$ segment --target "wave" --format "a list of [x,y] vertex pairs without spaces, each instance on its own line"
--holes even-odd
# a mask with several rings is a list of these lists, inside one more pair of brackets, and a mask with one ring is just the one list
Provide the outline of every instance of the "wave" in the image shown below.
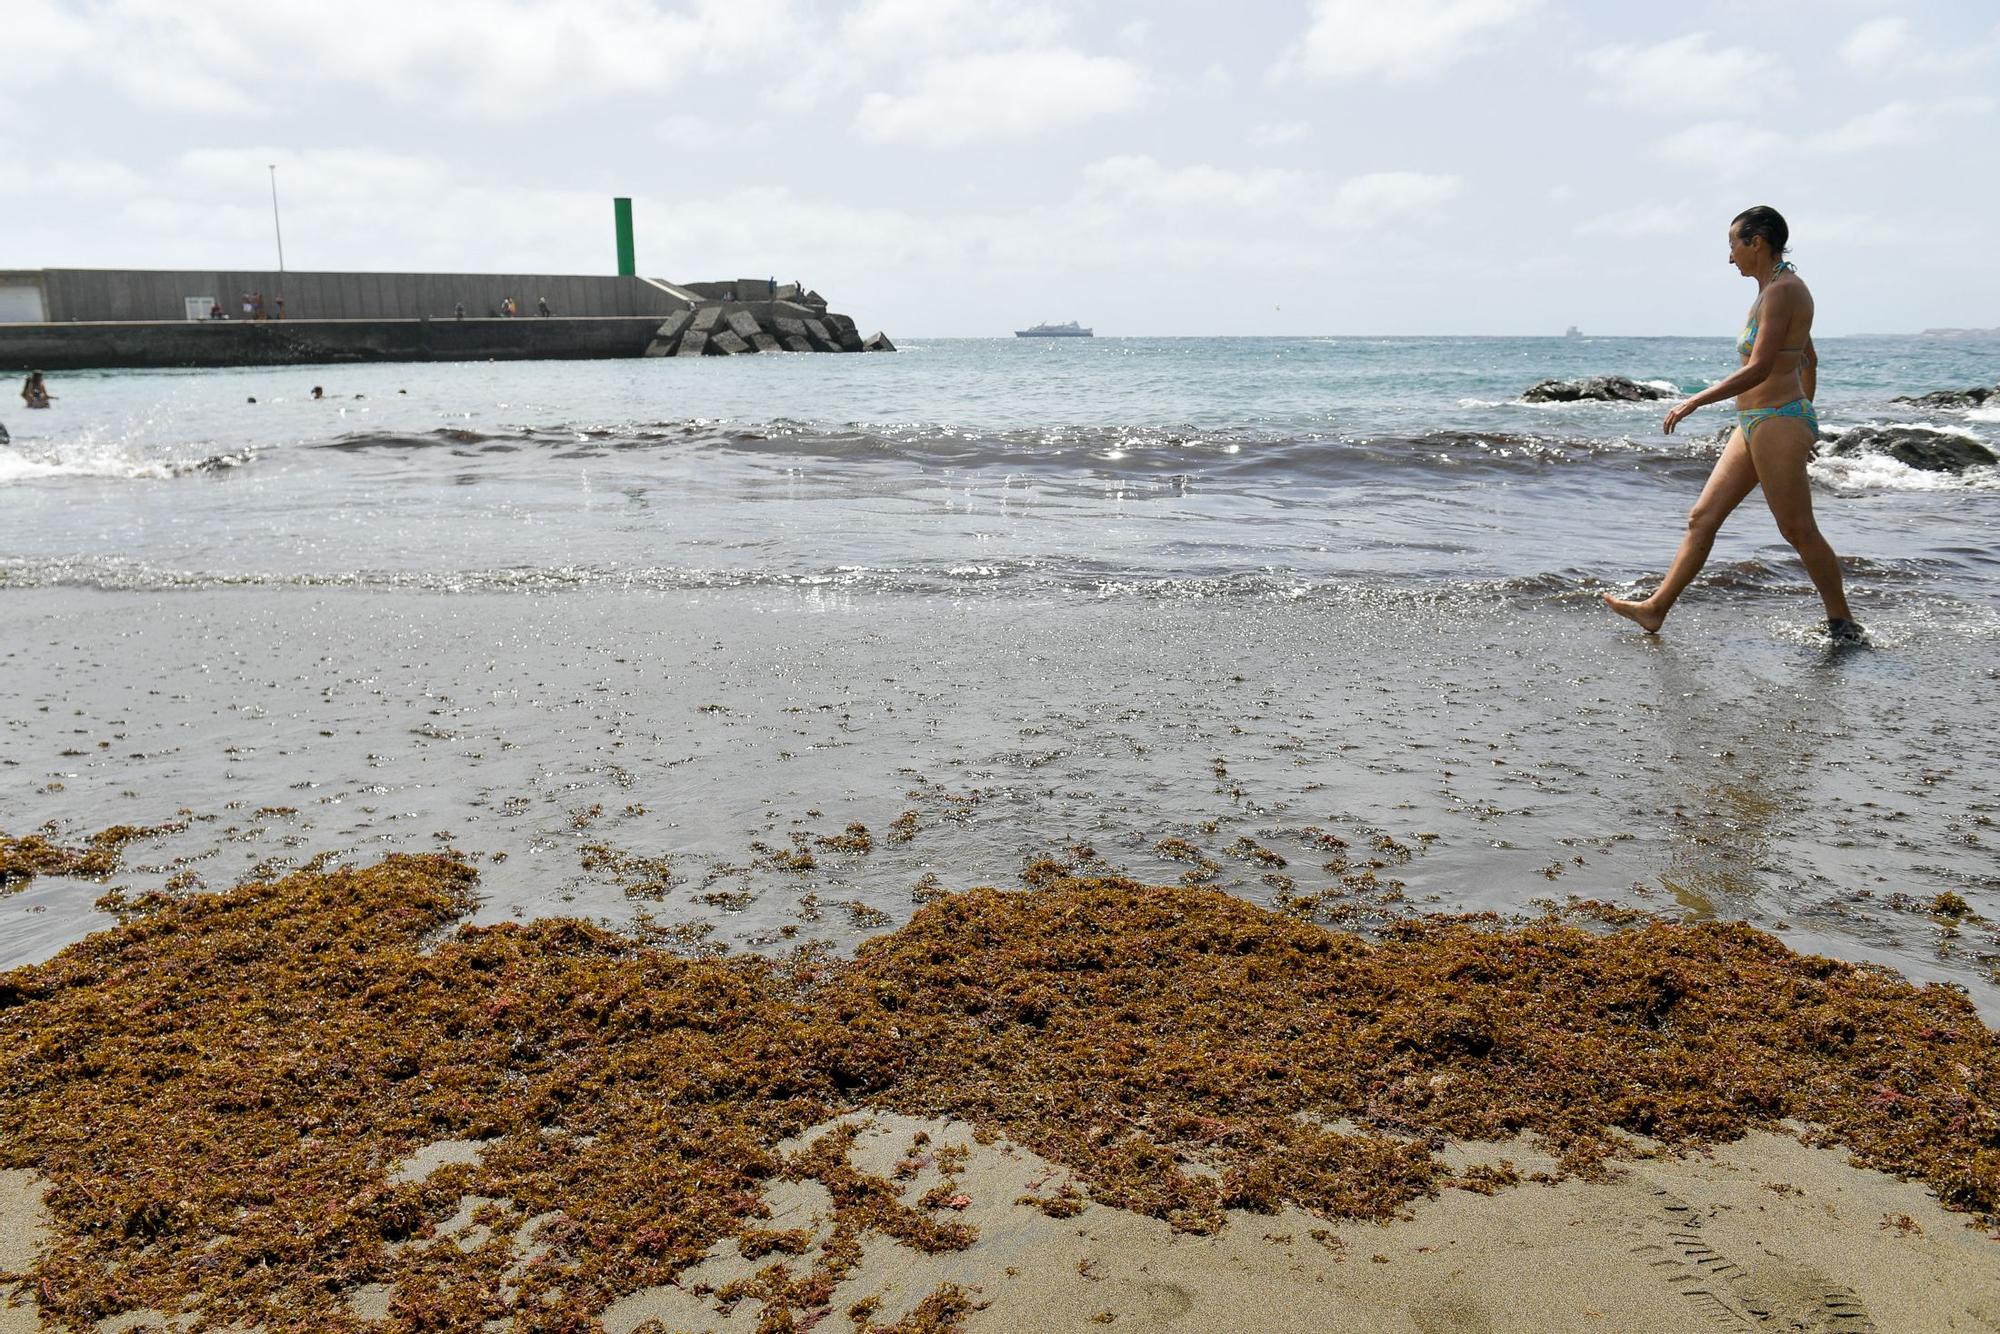
[[56,456],[16,448],[0,448],[0,485],[53,478],[99,478],[141,480],[164,480],[186,476],[227,471],[253,463],[258,452],[248,449],[196,457],[159,459],[136,458],[116,450],[84,450]]
[[[980,473],[1153,485],[1392,482],[1412,472],[1514,475],[1593,467],[1648,471],[1677,482],[1697,480],[1712,464],[1727,433],[1700,432],[1669,438],[1656,434],[1656,404],[1587,404],[1588,408],[1644,409],[1626,433],[1502,429],[1446,428],[1413,433],[1326,428],[1278,431],[1252,426],[1059,426],[994,430],[919,422],[859,423],[838,427],[781,418],[753,426],[701,418],[606,425],[592,423],[355,432],[295,446],[325,458],[434,457],[458,470],[465,460],[505,469],[531,469],[535,458],[641,460],[692,454],[719,454],[750,466],[860,474],[892,469],[913,476]],[[130,443],[85,442],[0,450],[0,484],[67,477],[163,480],[245,466],[276,446],[208,452],[198,445],[165,457],[145,457]],[[2000,490],[2000,469],[1975,469],[1963,474],[1925,473],[1883,455],[1820,459],[1811,464],[1815,479],[1838,492]]]
[[1716,450],[1699,441],[1662,447],[1622,437],[1595,438],[1519,432],[1446,429],[1413,435],[1321,431],[1273,433],[1247,428],[1072,426],[990,431],[924,423],[889,423],[834,429],[782,420],[754,429],[703,421],[636,425],[616,430],[552,425],[491,434],[454,428],[418,434],[368,433],[345,436],[314,447],[350,453],[438,450],[457,458],[541,450],[562,458],[610,457],[637,452],[720,452],[753,460],[844,465],[900,464],[924,471],[982,470],[1062,474],[1237,478],[1279,473],[1303,479],[1344,479],[1385,466],[1533,468],[1609,457],[1670,465],[1711,458]]
[[[959,560],[914,561],[898,566],[832,566],[809,569],[576,565],[425,571],[258,572],[173,569],[122,558],[80,557],[0,561],[0,589],[75,588],[114,592],[163,592],[242,589],[291,589],[470,594],[653,593],[760,590],[829,595],[1063,596],[1101,599],[1385,602],[1433,605],[1506,603],[1520,605],[1588,603],[1629,586],[1595,571],[1572,567],[1499,577],[1350,576],[1276,567],[1212,572],[1144,571],[1106,561],[1063,556],[974,562]],[[1850,585],[1877,603],[1933,589],[1948,576],[1991,572],[1993,553],[1968,546],[1939,556],[1892,560],[1846,557],[1842,569]],[[1709,564],[1700,585],[1711,594],[1752,597],[1809,595],[1811,588],[1796,563],[1750,559]]]

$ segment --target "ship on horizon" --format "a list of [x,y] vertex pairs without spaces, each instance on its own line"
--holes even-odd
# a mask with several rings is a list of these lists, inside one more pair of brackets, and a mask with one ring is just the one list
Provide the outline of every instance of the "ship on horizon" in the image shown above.
[[1015,332],[1015,337],[1094,337],[1094,331],[1073,320],[1064,324],[1042,323]]

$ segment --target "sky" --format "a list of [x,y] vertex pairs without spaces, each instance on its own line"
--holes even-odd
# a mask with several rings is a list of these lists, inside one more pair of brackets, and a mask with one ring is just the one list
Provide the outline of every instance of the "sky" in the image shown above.
[[1729,218],[1758,202],[1785,213],[1823,335],[2000,325],[2000,5],[1993,0],[1616,0],[673,0],[0,0],[9,47],[0,57],[0,267],[275,268],[269,165],[275,163],[287,266],[294,269],[615,273],[612,196],[634,198],[639,272],[668,279],[801,278],[862,324],[902,337],[999,335],[1033,321],[1079,319],[1106,335],[1368,334],[1728,334],[1755,290],[1725,264]]

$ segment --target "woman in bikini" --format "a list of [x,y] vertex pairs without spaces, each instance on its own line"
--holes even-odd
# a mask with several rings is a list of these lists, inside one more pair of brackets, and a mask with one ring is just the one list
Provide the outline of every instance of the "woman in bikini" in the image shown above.
[[1795,548],[1824,603],[1829,634],[1840,640],[1860,638],[1860,628],[1850,617],[1837,558],[1815,524],[1806,467],[1817,442],[1818,427],[1813,405],[1817,359],[1810,333],[1814,310],[1811,294],[1791,263],[1783,258],[1788,242],[1788,224],[1774,209],[1758,205],[1733,218],[1729,232],[1729,261],[1742,275],[1757,280],[1759,291],[1737,345],[1741,369],[1673,407],[1662,423],[1667,434],[1698,407],[1734,396],[1737,401],[1737,425],[1692,511],[1674,563],[1656,591],[1641,601],[1604,596],[1605,606],[1656,634],[1676,600],[1701,569],[1724,520],[1760,483],[1781,534]]

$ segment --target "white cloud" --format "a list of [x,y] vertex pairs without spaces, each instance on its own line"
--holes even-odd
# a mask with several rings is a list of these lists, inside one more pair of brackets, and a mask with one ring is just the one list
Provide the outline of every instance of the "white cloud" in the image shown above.
[[[1906,246],[1914,239],[1909,219],[1893,220],[1862,213],[1822,214],[1812,219],[1810,241],[1817,244],[1861,246]],[[1940,239],[1936,231],[1928,224],[1924,228],[1922,239],[1929,244]]]
[[1725,180],[1756,175],[1782,154],[1836,156],[1930,142],[1947,134],[1952,122],[1990,114],[1998,104],[1990,97],[1967,97],[1920,103],[1897,101],[1850,119],[1832,129],[1796,138],[1759,125],[1727,120],[1701,122],[1666,136],[1653,144],[1653,154],[1670,162],[1707,171]]
[[24,196],[52,194],[78,198],[121,198],[130,196],[145,188],[145,177],[122,163],[70,160],[53,163],[41,171],[30,169],[22,183]]
[[1057,44],[1069,28],[1067,17],[1043,4],[1007,4],[1001,0],[865,0],[839,21],[837,38],[842,58],[872,66],[905,63],[915,59],[993,47],[1049,46]]
[[1137,205],[1150,214],[1170,213],[1196,227],[1203,218],[1228,218],[1231,226],[1241,226],[1248,212],[1303,222],[1331,230],[1369,230],[1426,212],[1459,195],[1463,184],[1454,176],[1427,176],[1421,172],[1377,172],[1332,183],[1321,176],[1278,166],[1235,168],[1205,164],[1167,166],[1142,153],[1105,159],[1084,168],[1084,181],[1095,199]]
[[42,78],[103,77],[142,106],[197,113],[262,113],[283,102],[292,88],[315,81],[362,83],[400,102],[443,103],[458,111],[501,120],[522,120],[564,105],[642,89],[655,91],[789,53],[807,27],[790,0],[695,0],[678,10],[661,10],[643,0],[379,0],[347,0],[341,5],[272,5],[260,0],[204,0],[199,5],[149,0],[88,0],[67,14],[40,0],[16,0],[26,7],[20,23],[11,13],[7,24],[10,43],[29,31],[35,56],[9,71]]
[[1245,136],[1247,144],[1257,147],[1270,147],[1297,141],[1305,135],[1308,127],[1303,122],[1288,121],[1264,123],[1253,126]]
[[1244,207],[1301,202],[1312,186],[1312,178],[1300,171],[1276,168],[1230,169],[1201,164],[1177,168],[1166,167],[1148,155],[1122,155],[1102,160],[1085,168],[1085,181],[1103,192],[1153,208]]
[[702,150],[716,147],[725,137],[722,127],[701,116],[684,114],[668,115],[654,123],[653,130],[655,136],[662,142],[681,149]]
[[1696,32],[1648,46],[1620,45],[1600,47],[1583,55],[1583,64],[1601,79],[1600,97],[1639,110],[1666,112],[1701,111],[1724,105],[1736,109],[1754,108],[1791,96],[1792,79],[1785,67],[1771,54],[1739,47],[1715,48],[1706,32]]
[[1996,104],[1991,97],[1969,97],[1921,103],[1897,101],[1855,117],[1832,130],[1810,137],[1808,146],[1818,152],[1832,154],[1855,153],[1934,140],[1952,119],[1976,117],[1990,113]]
[[1455,197],[1462,189],[1460,178],[1403,171],[1372,173],[1332,184],[1313,174],[1289,168],[1261,167],[1235,169],[1205,164],[1169,168],[1147,155],[1124,155],[1101,160],[1085,169],[1085,183],[1101,197],[1137,205],[1148,210],[1183,210],[1191,219],[1207,215],[1240,220],[1247,210],[1264,210],[1273,217],[1300,218],[1322,229],[1367,230],[1422,213]]
[[855,116],[855,126],[864,136],[881,141],[909,141],[933,147],[951,147],[982,139],[1027,137],[1101,116],[1124,114],[1139,109],[1149,94],[1147,78],[1139,67],[1120,58],[1091,56],[1066,48],[961,56],[937,60],[922,68],[902,91],[869,93]]
[[1328,78],[1377,76],[1390,79],[1411,79],[1435,74],[1470,54],[1478,40],[1492,31],[1519,22],[1539,7],[1539,0],[1396,0],[1395,4],[1372,0],[1314,0],[1310,25],[1281,61],[1278,72]]
[[1907,19],[1896,17],[1870,20],[1859,25],[1840,47],[1840,57],[1846,65],[1863,72],[1881,75],[1920,73],[1937,74],[1963,73],[1993,60],[2000,52],[2000,29],[1996,29],[1982,40],[1961,42],[1949,50],[1930,50],[1916,42]]
[[1625,240],[1687,235],[1695,229],[1694,207],[1686,200],[1665,205],[1640,205],[1596,215],[1579,224],[1574,230],[1579,237],[1602,237]]
[[1771,155],[1784,150],[1790,141],[1782,134],[1756,125],[1735,121],[1722,120],[1699,123],[1667,136],[1654,145],[1655,153],[1666,160],[1711,171],[1723,177],[1734,177],[1752,174],[1768,165]]
[[1899,63],[1913,50],[1908,21],[1902,18],[1883,18],[1863,22],[1843,43],[1840,54],[1843,61],[1853,67],[1863,69],[1879,68]]
[[1463,187],[1459,177],[1392,170],[1351,178],[1338,186],[1330,203],[1316,212],[1315,219],[1332,228],[1363,230],[1422,214],[1457,196]]

